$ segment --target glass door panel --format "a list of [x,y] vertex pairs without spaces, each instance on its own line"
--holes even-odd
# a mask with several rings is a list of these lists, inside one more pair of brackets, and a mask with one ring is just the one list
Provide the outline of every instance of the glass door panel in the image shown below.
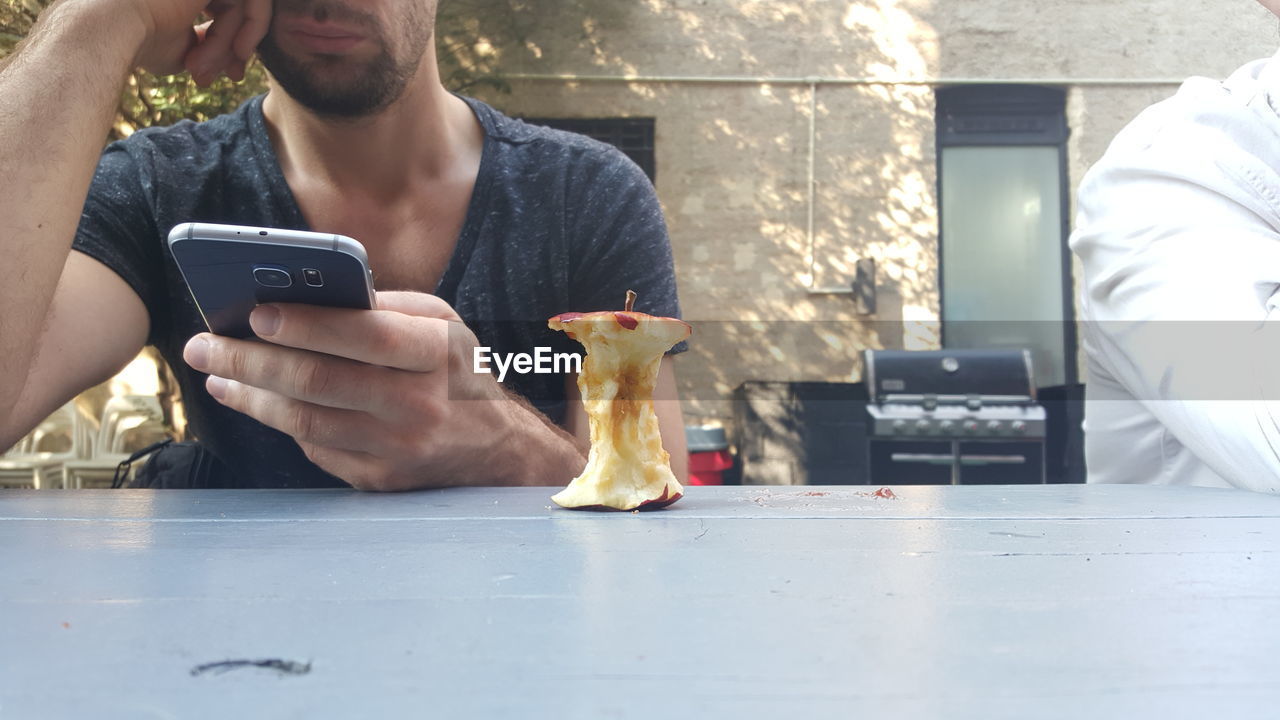
[[963,146],[941,148],[942,308],[945,346],[959,348],[1028,348],[1032,352],[1037,386],[1065,384],[1064,285],[1060,150],[1055,146]]

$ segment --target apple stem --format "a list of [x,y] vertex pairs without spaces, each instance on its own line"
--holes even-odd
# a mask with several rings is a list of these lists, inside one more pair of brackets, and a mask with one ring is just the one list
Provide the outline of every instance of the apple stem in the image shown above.
[[637,293],[631,289],[627,290],[626,299],[624,307],[624,312],[629,312],[633,311],[634,304],[637,297]]

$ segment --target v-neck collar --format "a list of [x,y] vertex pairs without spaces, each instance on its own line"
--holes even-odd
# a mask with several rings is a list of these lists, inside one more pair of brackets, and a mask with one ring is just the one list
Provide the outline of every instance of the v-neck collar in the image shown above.
[[[497,129],[488,107],[476,100],[458,95],[466,103],[481,125],[483,132],[482,150],[479,166],[464,221],[449,261],[439,279],[433,293],[452,305],[456,303],[456,293],[471,257],[482,225],[494,174],[494,140]],[[250,137],[269,183],[272,200],[282,221],[292,229],[312,231],[285,176],[274,146],[271,141],[262,107],[265,93],[248,100],[247,121]],[[376,282],[377,272],[375,267],[374,272]]]

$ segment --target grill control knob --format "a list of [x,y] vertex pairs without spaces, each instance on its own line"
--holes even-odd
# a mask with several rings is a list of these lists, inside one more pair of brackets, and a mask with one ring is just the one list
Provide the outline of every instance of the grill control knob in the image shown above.
[[938,433],[946,435],[950,435],[955,433],[955,422],[950,420],[943,420],[938,423]]
[[892,421],[892,431],[896,434],[907,434],[911,433],[913,429],[908,424],[905,420],[900,419]]
[[990,434],[1001,434],[1004,428],[1001,422],[997,420],[990,420],[985,425],[986,432]]
[[1013,421],[1010,426],[1010,430],[1015,434],[1021,435],[1027,433],[1027,424],[1023,421]]
[[979,431],[980,425],[978,421],[974,420],[965,420],[962,425],[963,431],[967,434],[975,434]]
[[930,421],[923,419],[915,421],[915,430],[921,433],[928,433],[933,429]]

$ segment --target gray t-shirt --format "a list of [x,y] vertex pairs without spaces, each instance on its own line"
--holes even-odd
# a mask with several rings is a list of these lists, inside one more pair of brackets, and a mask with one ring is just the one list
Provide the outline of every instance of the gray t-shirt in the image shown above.
[[[479,172],[456,249],[434,292],[454,307],[482,344],[497,353],[528,352],[547,346],[555,352],[581,352],[579,345],[546,327],[546,319],[561,312],[620,309],[627,288],[638,291],[637,310],[663,316],[680,316],[670,246],[654,188],[639,168],[616,149],[585,137],[526,124],[505,116],[478,100],[465,98],[486,132]],[[231,470],[231,484],[246,487],[323,487],[343,484],[309,462],[293,440],[215,402],[204,389],[205,375],[189,368],[180,356],[187,339],[206,329],[167,247],[167,232],[181,222],[223,223],[310,230],[286,182],[268,136],[259,95],[234,112],[203,123],[181,122],[169,128],[144,130],[105,149],[91,186],[73,247],[113,268],[140,296],[150,312],[150,343],[156,346],[177,374],[193,435]],[[558,423],[563,419],[564,375],[526,374],[504,381]]]

